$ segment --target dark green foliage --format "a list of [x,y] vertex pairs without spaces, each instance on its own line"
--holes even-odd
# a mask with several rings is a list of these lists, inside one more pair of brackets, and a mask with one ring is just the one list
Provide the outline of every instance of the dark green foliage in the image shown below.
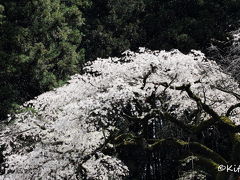
[[232,1],[226,0],[180,0],[166,1],[152,0],[147,3],[145,20],[144,20],[142,25],[145,30],[147,35],[145,40],[144,45],[152,49],[167,49],[176,48],[182,51],[186,52],[192,49],[199,49],[203,50],[210,45],[211,39],[226,40],[227,35],[225,31],[229,29],[229,25],[236,23],[240,16],[239,11],[240,5],[240,1],[230,0]]
[[91,8],[90,8],[85,11],[86,21],[86,25],[84,28],[85,35],[84,39],[83,44],[86,50],[86,55],[87,59],[93,60],[98,57],[104,57],[120,55],[120,53],[127,49],[131,47],[137,47],[141,44],[141,40],[143,36],[142,30],[139,25],[141,21],[139,19],[144,11],[145,6],[142,0],[93,0]]
[[87,21],[84,29],[85,35],[83,45],[86,49],[87,59],[94,59],[97,57],[117,56],[126,49],[130,49],[134,50],[141,46],[151,49],[164,49],[169,50],[173,48],[177,48],[186,53],[191,49],[200,49],[204,51],[210,44],[213,38],[222,41],[227,39],[227,31],[234,29],[234,25],[240,18],[240,1],[236,0],[170,0],[142,0],[138,1],[132,0],[120,0],[116,1],[110,0],[92,0],[92,6],[85,13]]
[[69,75],[79,72],[84,59],[84,50],[79,46],[82,39],[82,33],[79,28],[83,25],[83,18],[80,9],[88,5],[88,0],[75,1],[47,0],[35,0],[31,1],[25,0],[1,1],[4,7],[5,23],[1,26],[0,45],[0,66],[1,70],[0,79],[0,96],[1,100],[0,109],[0,117],[3,117],[17,103],[21,103],[43,92],[60,85],[66,80]]

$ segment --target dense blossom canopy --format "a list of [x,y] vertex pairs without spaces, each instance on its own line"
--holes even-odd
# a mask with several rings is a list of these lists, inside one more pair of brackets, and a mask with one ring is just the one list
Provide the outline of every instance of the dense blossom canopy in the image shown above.
[[[116,156],[104,154],[101,150],[103,145],[111,147],[107,140],[111,133],[121,129],[121,122],[125,120],[116,114],[121,111],[123,106],[137,99],[148,104],[146,100],[154,91],[157,96],[164,96],[166,100],[157,102],[157,108],[163,107],[177,118],[184,120],[186,111],[191,112],[198,108],[196,102],[190,98],[185,91],[179,91],[177,87],[189,84],[193,93],[220,115],[224,115],[229,107],[237,103],[237,98],[231,92],[238,90],[238,84],[228,75],[224,73],[216,63],[205,58],[204,54],[198,51],[193,51],[187,55],[175,50],[169,52],[163,51],[150,51],[140,47],[139,52],[126,51],[121,58],[98,59],[86,65],[84,74],[72,76],[71,80],[64,86],[43,94],[24,104],[20,113],[8,119],[11,124],[1,132],[1,142],[4,146],[5,168],[5,174],[0,177],[2,179],[35,179],[39,177],[43,179],[75,179],[80,178],[105,180],[110,179],[121,179],[128,174],[128,167]],[[232,120],[239,125],[240,115],[237,108],[231,115]],[[200,120],[204,121],[210,118],[208,114],[202,112]],[[141,116],[136,110],[133,115]],[[189,124],[198,123],[190,121]]]

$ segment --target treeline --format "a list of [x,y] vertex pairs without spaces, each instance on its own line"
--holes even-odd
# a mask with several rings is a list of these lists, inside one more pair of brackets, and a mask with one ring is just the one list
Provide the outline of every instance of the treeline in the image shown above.
[[55,87],[62,85],[70,75],[77,73],[81,73],[81,68],[84,62],[100,57],[117,56],[127,49],[137,50],[140,45],[152,49],[164,49],[168,50],[175,48],[187,53],[190,49],[199,49],[204,51],[210,44],[214,38],[219,41],[228,41],[228,36],[227,32],[235,29],[236,22],[240,19],[240,1],[236,0],[121,0],[37,0],[2,0],[0,4],[0,119],[6,118],[6,114],[15,111],[19,104]]

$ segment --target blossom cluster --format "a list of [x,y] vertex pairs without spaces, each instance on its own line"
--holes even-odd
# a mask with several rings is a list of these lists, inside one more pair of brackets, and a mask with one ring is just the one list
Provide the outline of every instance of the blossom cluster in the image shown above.
[[[1,143],[5,148],[4,152],[5,162],[5,174],[0,176],[0,179],[37,179],[41,177],[43,179],[75,179],[82,176],[81,168],[84,168],[84,176],[88,179],[99,179],[103,180],[112,179],[121,179],[128,174],[128,168],[118,157],[107,155],[100,151],[99,147],[103,146],[112,131],[116,130],[115,121],[108,117],[109,112],[114,114],[113,105],[120,105],[116,109],[121,110],[120,104],[125,104],[130,102],[136,98],[143,101],[154,92],[159,96],[164,92],[168,97],[166,104],[169,111],[177,117],[181,118],[186,110],[190,111],[198,108],[196,102],[190,98],[186,92],[182,92],[174,88],[187,84],[191,84],[191,90],[220,115],[224,115],[229,107],[238,102],[236,97],[222,89],[232,92],[239,90],[238,85],[229,75],[225,74],[219,66],[213,61],[208,60],[201,51],[193,51],[187,55],[175,50],[169,52],[163,51],[151,51],[141,47],[138,53],[130,51],[124,52],[122,57],[117,58],[99,59],[86,65],[84,69],[85,73],[81,75],[74,75],[64,86],[45,93],[32,100],[25,103],[22,108],[22,112],[17,114],[9,119],[10,124],[1,131]],[[236,109],[231,118],[236,124],[240,124],[239,120],[240,116]],[[202,121],[207,120],[208,115],[206,114],[201,117]],[[161,85],[166,83],[172,87],[171,89]],[[158,102],[160,107],[162,102]]]

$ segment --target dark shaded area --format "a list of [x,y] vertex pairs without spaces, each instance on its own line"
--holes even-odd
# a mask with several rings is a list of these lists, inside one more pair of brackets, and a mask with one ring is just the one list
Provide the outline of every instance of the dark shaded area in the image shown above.
[[[201,113],[205,112],[210,115],[210,119],[197,123],[196,120],[199,114],[192,112],[192,116],[185,115],[181,118],[177,118],[169,111],[164,110],[164,107],[157,107],[153,105],[160,99],[165,97],[159,96],[150,96],[151,104],[149,109],[148,103],[139,101],[136,98],[136,103],[132,102],[124,107],[119,113],[115,113],[115,119],[120,130],[118,135],[109,142],[115,145],[114,148],[118,157],[127,165],[130,171],[130,176],[125,180],[159,180],[176,179],[180,177],[184,179],[200,179],[203,174],[205,179],[214,180],[212,179],[221,180],[229,179],[238,180],[240,175],[239,172],[218,172],[218,165],[230,165],[239,164],[240,160],[239,151],[240,140],[239,136],[240,126],[236,126],[227,116],[220,116],[209,106],[203,102],[191,91],[190,86],[179,86],[179,91],[186,91],[191,99],[195,101],[201,109]],[[191,178],[185,174],[188,173],[192,174]],[[109,154],[110,150],[104,152]],[[190,125],[190,121],[195,123]],[[142,112],[146,115],[141,116]],[[139,113],[140,117],[135,115]],[[191,159],[194,155],[195,159]],[[114,120],[111,115],[111,120]],[[119,120],[122,124],[118,122]]]
[[85,10],[86,24],[84,31],[85,37],[84,36],[83,46],[86,50],[86,59],[93,60],[97,57],[103,57],[116,56],[127,49],[136,50],[139,46],[146,47],[152,50],[157,50],[161,49],[168,50],[175,48],[185,53],[192,49],[198,49],[206,52],[206,48],[210,46],[210,43],[214,43],[218,41],[227,41],[229,35],[226,33],[236,28],[240,15],[239,9],[240,7],[240,2],[233,0],[219,0],[215,1],[211,0],[174,0],[170,1],[166,0],[151,0],[147,1],[143,0],[138,1],[134,0],[121,0],[117,1],[109,0],[99,1],[101,0],[95,0],[90,8]]

